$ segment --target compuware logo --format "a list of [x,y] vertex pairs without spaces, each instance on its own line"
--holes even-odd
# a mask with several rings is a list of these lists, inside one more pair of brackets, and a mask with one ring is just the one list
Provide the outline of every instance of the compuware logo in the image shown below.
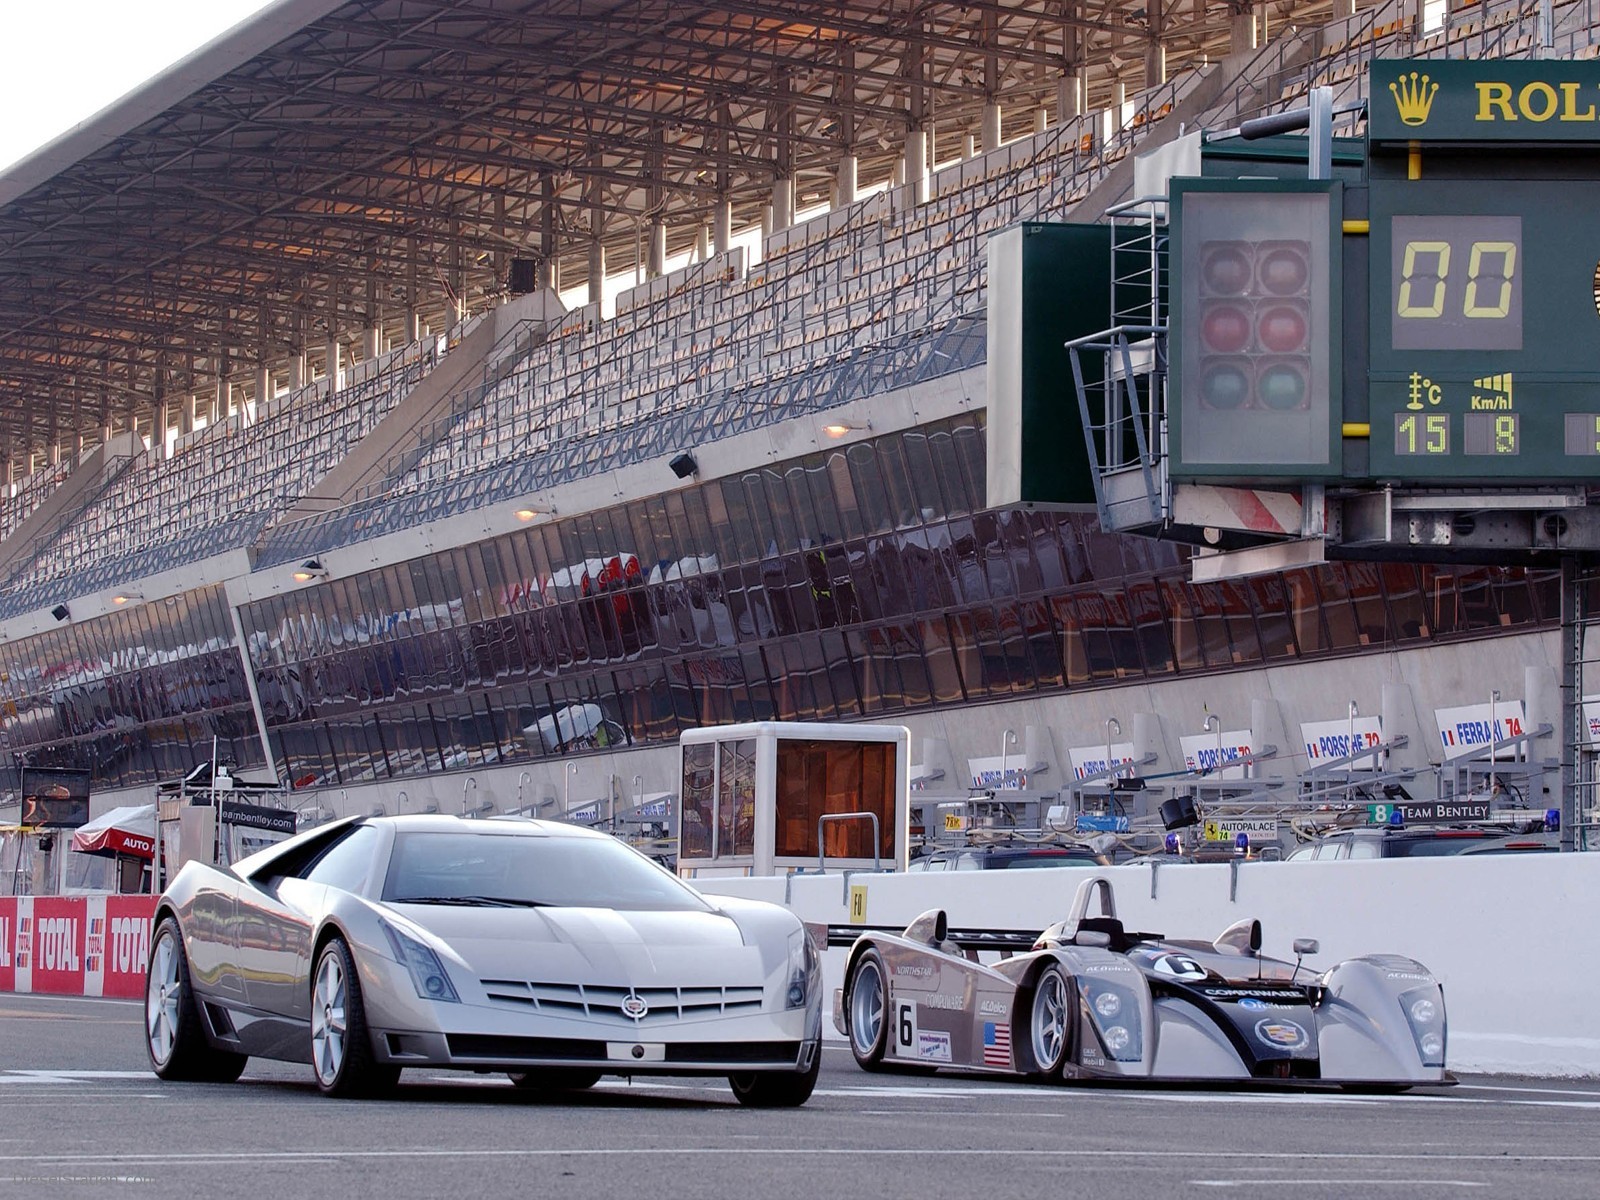
[[1402,73],[1396,81],[1389,84],[1389,89],[1394,98],[1399,116],[1403,124],[1410,126],[1421,126],[1427,122],[1433,100],[1439,89],[1439,84],[1432,82],[1428,75],[1412,71],[1409,75]]

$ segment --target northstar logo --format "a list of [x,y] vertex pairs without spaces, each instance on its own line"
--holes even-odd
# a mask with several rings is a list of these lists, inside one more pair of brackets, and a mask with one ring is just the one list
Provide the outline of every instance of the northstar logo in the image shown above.
[[1389,84],[1402,123],[1409,126],[1420,126],[1426,123],[1434,97],[1439,89],[1439,84],[1433,83],[1428,75],[1412,71],[1409,75],[1402,73],[1396,81]]

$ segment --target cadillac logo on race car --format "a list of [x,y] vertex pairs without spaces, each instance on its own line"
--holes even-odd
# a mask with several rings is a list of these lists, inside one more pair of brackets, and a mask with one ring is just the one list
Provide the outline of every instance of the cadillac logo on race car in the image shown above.
[[637,1021],[647,1015],[649,1007],[646,1001],[635,993],[631,993],[622,1001],[621,1010],[623,1014]]
[[1256,1024],[1255,1031],[1258,1038],[1271,1045],[1291,1050],[1297,1050],[1305,1047],[1309,1041],[1306,1031],[1296,1023],[1287,1021],[1262,1020]]

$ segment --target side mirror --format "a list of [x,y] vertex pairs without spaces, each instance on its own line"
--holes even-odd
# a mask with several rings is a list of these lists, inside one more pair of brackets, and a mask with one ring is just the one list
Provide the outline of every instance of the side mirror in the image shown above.
[[1317,939],[1309,938],[1296,938],[1292,944],[1293,951],[1297,957],[1311,956],[1320,953],[1320,944]]
[[1259,954],[1262,944],[1262,929],[1260,920],[1252,920],[1249,933],[1249,946],[1251,954]]
[[1072,942],[1078,946],[1086,947],[1109,948],[1111,939],[1108,933],[1101,931],[1082,931],[1075,934]]

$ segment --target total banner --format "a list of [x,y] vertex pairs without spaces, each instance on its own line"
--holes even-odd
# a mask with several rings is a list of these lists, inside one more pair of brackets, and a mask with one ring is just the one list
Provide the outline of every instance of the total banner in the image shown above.
[[143,995],[155,900],[152,896],[0,897],[0,992],[39,993],[101,997],[137,998]]

